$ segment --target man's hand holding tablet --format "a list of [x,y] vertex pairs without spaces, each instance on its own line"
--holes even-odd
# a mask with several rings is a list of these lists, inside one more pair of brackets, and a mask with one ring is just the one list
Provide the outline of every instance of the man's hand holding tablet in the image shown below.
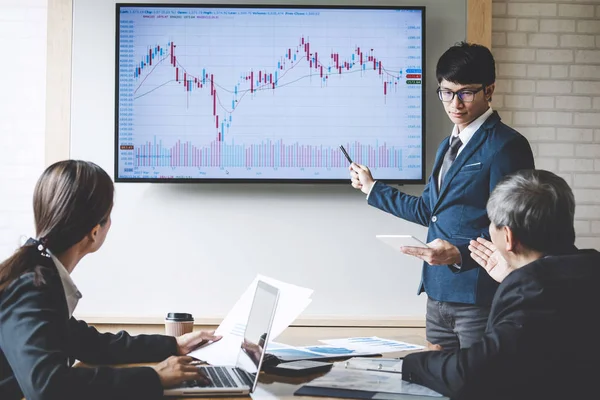
[[414,256],[421,259],[431,265],[450,265],[459,264],[462,262],[460,253],[456,247],[447,241],[440,239],[436,239],[431,242],[426,244],[417,239],[413,236],[409,235],[376,235],[376,237],[386,243],[407,255]]

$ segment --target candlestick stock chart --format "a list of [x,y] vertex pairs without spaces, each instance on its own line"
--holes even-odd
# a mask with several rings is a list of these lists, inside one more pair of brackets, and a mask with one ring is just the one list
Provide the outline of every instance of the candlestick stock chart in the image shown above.
[[416,181],[423,179],[423,56],[422,9],[261,8],[125,6],[118,8],[117,62],[116,165],[118,180],[219,180],[326,181],[348,179],[348,163],[339,150],[340,143],[347,149],[355,163],[368,165],[377,179]]

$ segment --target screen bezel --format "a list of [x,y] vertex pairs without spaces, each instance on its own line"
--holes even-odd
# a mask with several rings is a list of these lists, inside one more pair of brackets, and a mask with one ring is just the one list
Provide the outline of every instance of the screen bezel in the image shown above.
[[122,183],[265,183],[325,184],[348,184],[349,178],[331,179],[279,179],[257,178],[234,178],[228,179],[218,178],[119,178],[119,82],[120,9],[128,7],[143,8],[147,7],[164,8],[268,8],[291,9],[311,9],[386,10],[416,10],[421,12],[422,41],[421,50],[421,67],[422,71],[421,86],[421,179],[385,179],[385,183],[396,184],[424,184],[426,180],[426,124],[425,126],[426,104],[425,98],[426,90],[426,6],[378,5],[322,5],[314,4],[310,5],[274,4],[199,4],[157,3],[116,3],[115,48],[115,108],[114,121],[115,125],[114,134],[115,139],[114,146],[114,181]]

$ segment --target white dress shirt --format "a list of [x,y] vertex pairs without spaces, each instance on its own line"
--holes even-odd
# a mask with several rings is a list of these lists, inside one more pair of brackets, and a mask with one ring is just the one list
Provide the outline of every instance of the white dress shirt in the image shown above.
[[69,317],[70,319],[77,305],[79,300],[82,296],[74,283],[67,270],[57,257],[50,253],[49,253],[52,259],[55,264],[64,289],[68,307]]

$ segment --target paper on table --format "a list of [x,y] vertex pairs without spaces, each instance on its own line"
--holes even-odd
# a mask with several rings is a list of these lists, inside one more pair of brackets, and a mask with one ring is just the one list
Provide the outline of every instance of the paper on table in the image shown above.
[[237,360],[251,306],[253,301],[258,279],[279,288],[280,294],[271,332],[270,339],[274,339],[282,333],[302,312],[310,303],[313,290],[282,282],[269,277],[258,275],[238,300],[217,329],[215,334],[224,336],[220,341],[191,352],[189,355],[214,365],[235,365]]
[[402,380],[401,374],[393,374],[385,372],[380,372],[345,369],[340,363],[335,365],[329,373],[321,377],[315,379],[308,383],[307,386],[314,387],[320,387],[372,392],[378,392],[400,394],[407,394],[423,396],[442,397],[441,394],[423,386]]
[[309,359],[313,358],[340,357],[348,357],[360,355],[361,353],[351,349],[328,345],[306,346],[298,347],[280,344],[269,343],[267,350],[269,353],[281,358],[286,359],[290,357],[300,359],[304,358]]
[[227,366],[232,366],[236,365],[237,360],[242,342],[242,338],[234,335],[224,335],[220,341],[208,345],[202,348],[192,351],[188,355],[212,364]]
[[424,346],[388,339],[384,339],[374,336],[372,337],[359,337],[336,339],[320,340],[320,342],[331,345],[344,347],[363,352],[380,353],[398,352],[402,351],[419,350],[423,349]]
[[250,397],[255,400],[276,400],[280,399],[280,397],[268,391],[264,388],[260,386],[257,386],[254,391],[254,392],[250,394]]

